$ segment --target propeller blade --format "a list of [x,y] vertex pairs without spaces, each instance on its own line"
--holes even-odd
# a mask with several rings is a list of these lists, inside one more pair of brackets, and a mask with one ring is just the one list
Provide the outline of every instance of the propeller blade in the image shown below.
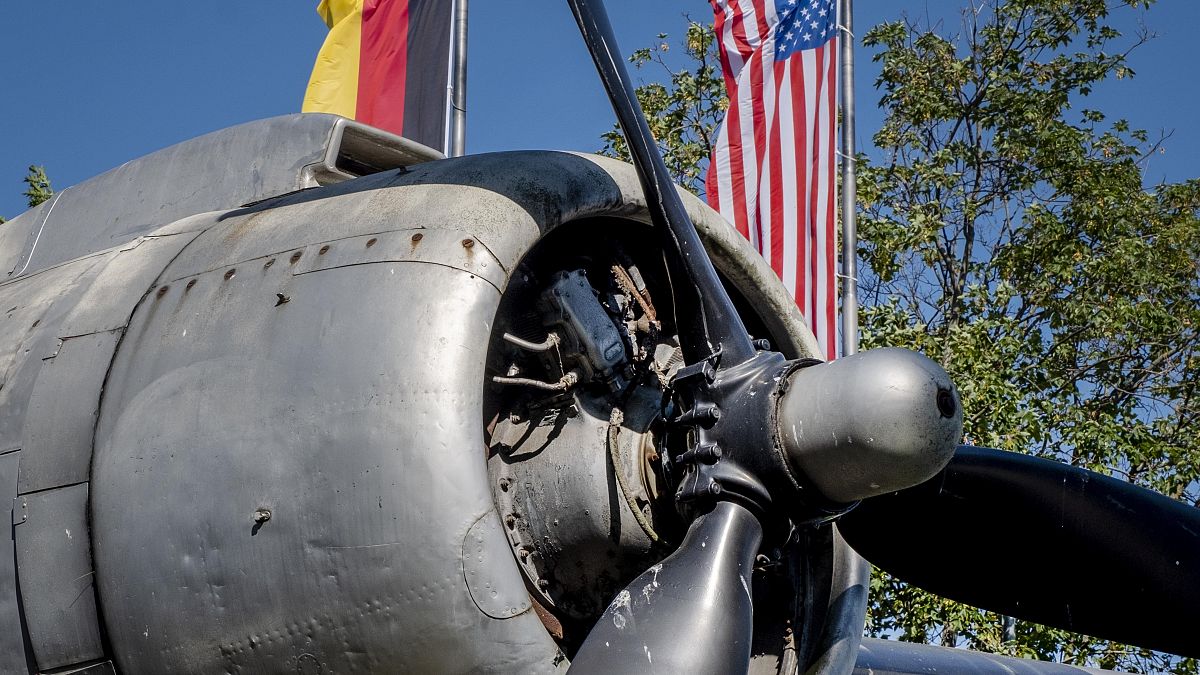
[[1117,479],[1052,461],[992,449],[960,446],[945,470],[919,486],[867,500],[840,520],[839,529],[851,546],[873,563],[909,583],[971,605],[1063,629],[1186,656],[1200,656],[1200,646],[1193,619],[1200,604],[1200,510]]
[[680,287],[688,285],[681,279],[677,284],[677,313],[681,322],[696,319],[698,323],[680,331],[687,363],[694,363],[721,349],[723,365],[737,365],[753,357],[755,350],[739,315],[720,281],[676,190],[641,109],[610,24],[602,0],[568,0],[582,35],[600,75],[623,132],[640,179],[652,220],[664,239],[663,246],[675,250],[672,273],[679,272],[690,281],[696,295],[692,297]]
[[751,577],[755,557],[763,535],[758,519],[742,506],[729,502],[718,502],[713,510],[694,519],[679,549],[638,577],[613,600],[573,659],[570,670],[571,674],[656,672],[705,674],[745,673],[749,665],[752,631]]

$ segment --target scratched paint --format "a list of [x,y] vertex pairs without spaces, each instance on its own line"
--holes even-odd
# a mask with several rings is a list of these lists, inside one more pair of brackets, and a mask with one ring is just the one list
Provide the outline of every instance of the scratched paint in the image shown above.
[[613,601],[609,608],[609,612],[612,613],[614,626],[619,630],[624,628],[627,622],[623,612],[629,612],[631,605],[631,595],[628,590],[622,590]]

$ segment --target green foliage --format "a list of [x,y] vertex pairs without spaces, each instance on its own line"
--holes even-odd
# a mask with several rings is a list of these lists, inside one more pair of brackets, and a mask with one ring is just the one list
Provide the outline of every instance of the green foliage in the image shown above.
[[35,207],[47,201],[53,197],[54,192],[43,166],[30,165],[27,176],[23,179],[28,188],[23,194],[27,197],[29,208]]
[[[650,129],[675,181],[699,194],[703,192],[703,173],[711,152],[716,128],[728,104],[711,26],[688,20],[683,46],[686,68],[673,68],[668,58],[671,47],[666,34],[660,34],[658,46],[636,50],[629,59],[636,68],[657,67],[666,77],[667,83],[650,82],[637,87],[636,93],[649,122]],[[602,154],[628,159],[628,149],[618,127],[602,135],[604,143]]]
[[[1200,180],[1145,187],[1142,168],[1160,148],[1146,133],[1083,105],[1096,86],[1134,76],[1126,58],[1148,35],[1123,36],[1108,23],[1112,11],[1129,15],[1150,5],[1150,0],[985,0],[965,8],[960,32],[899,20],[878,25],[863,38],[882,68],[877,86],[886,120],[873,137],[875,149],[858,163],[860,281],[862,348],[903,345],[941,361],[961,388],[967,442],[1053,458],[1125,479],[1200,506],[1200,442],[1194,432],[1200,411]],[[1196,662],[1018,621],[1016,640],[1004,642],[1001,617],[928,594],[877,571],[872,582],[869,634],[1135,672],[1200,673]],[[690,24],[685,47],[691,69],[666,68],[667,43],[634,53],[633,64],[663,66],[669,81],[637,90],[656,138],[679,182],[698,192],[714,129],[727,106],[709,29]],[[606,153],[628,155],[616,130],[604,135]]]
[[[54,192],[43,166],[31,165],[23,181],[27,185],[27,189],[23,194],[27,199],[28,207],[32,208],[41,204],[53,197]],[[6,219],[0,216],[0,224],[6,223]]]
[[[1197,328],[1200,316],[1200,180],[1145,188],[1142,168],[1159,146],[1122,119],[1109,124],[1101,111],[1074,108],[1101,82],[1133,76],[1125,58],[1147,35],[1126,39],[1108,24],[1110,8],[1103,0],[993,0],[964,13],[963,30],[955,37],[903,21],[882,24],[865,35],[864,44],[876,48],[885,121],[874,137],[876,159],[860,158],[860,255],[863,265],[863,348],[892,344],[917,349],[943,362],[961,388],[968,442],[1036,454],[1123,478],[1193,504],[1200,501],[1200,445],[1189,431],[1197,421]],[[870,632],[1071,663],[1141,671],[1197,672],[1197,663],[1019,622],[1017,640],[1002,644],[999,617],[938,598],[879,573],[873,584]],[[1150,3],[1126,0],[1110,11],[1129,11]]]

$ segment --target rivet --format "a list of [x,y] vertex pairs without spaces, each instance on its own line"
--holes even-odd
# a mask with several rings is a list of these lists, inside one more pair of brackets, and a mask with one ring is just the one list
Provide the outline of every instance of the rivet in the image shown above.
[[417,233],[411,236],[411,243],[415,244],[419,243],[423,238],[423,233]]
[[370,238],[366,243],[366,247],[369,248],[374,246],[377,242],[377,238]]
[[461,243],[463,247],[469,249],[473,247],[475,243],[473,239],[463,239]]
[[272,512],[266,508],[260,508],[255,511],[253,518],[254,522],[259,523],[263,523],[270,520],[272,516]]
[[189,291],[195,286],[197,282],[196,279],[192,279],[187,283],[185,287],[185,291]]
[[302,256],[302,251],[297,251],[292,254],[289,262],[293,264],[299,261]]
[[160,298],[164,296],[169,290],[169,286],[161,286],[157,292],[157,297]]
[[31,328],[36,328],[40,323],[40,319],[36,320],[35,320],[32,325]]
[[273,259],[270,259],[264,263],[263,269],[267,269],[271,267],[275,262],[275,258],[271,258]]
[[224,280],[228,280],[234,277],[236,273],[236,269],[231,267],[224,275]]
[[323,245],[319,250],[319,255],[323,255],[327,253],[330,249],[330,245]]

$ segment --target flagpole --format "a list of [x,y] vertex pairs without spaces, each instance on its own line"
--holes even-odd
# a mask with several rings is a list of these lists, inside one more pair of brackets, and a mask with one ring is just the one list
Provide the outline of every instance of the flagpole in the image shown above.
[[447,156],[456,157],[465,155],[466,129],[467,46],[467,32],[468,0],[455,0],[453,39],[453,63],[451,105],[451,133]]
[[842,347],[844,356],[850,356],[858,351],[857,246],[856,203],[854,84],[853,69],[854,38],[852,30],[852,0],[842,0],[840,13],[842,34],[840,44],[842,91],[842,130],[841,149],[842,205]]

